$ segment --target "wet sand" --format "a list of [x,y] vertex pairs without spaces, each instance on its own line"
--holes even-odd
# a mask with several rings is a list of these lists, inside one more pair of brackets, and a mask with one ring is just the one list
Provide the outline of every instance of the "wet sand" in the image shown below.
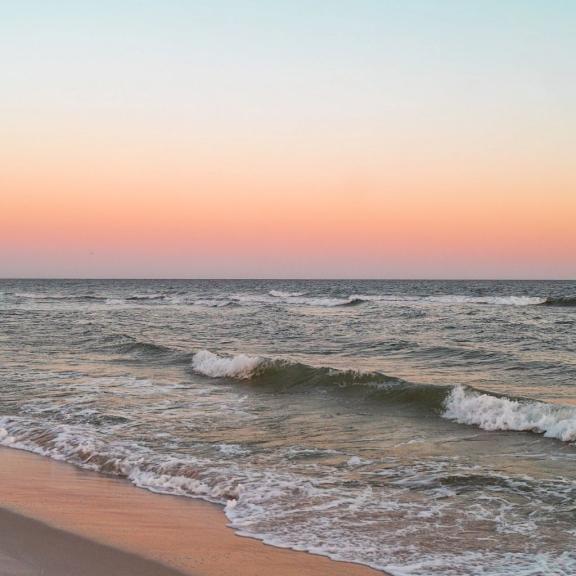
[[101,576],[105,574],[109,576],[182,576],[182,573],[144,558],[115,549],[49,526],[48,525],[4,509],[0,509],[0,576]]
[[239,537],[226,524],[226,519],[220,507],[192,499],[155,494],[135,487],[127,481],[77,469],[70,465],[18,450],[0,448],[0,572],[0,576],[168,576],[180,574],[199,576],[346,576],[375,576],[383,573],[359,565],[337,562],[319,556],[268,546],[257,540]]

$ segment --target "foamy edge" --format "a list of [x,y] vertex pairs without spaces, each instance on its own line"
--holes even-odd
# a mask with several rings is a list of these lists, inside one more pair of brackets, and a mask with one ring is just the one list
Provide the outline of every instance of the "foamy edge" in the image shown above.
[[567,406],[557,405],[540,402],[519,400],[496,396],[471,390],[462,386],[455,386],[445,401],[443,417],[463,424],[474,425],[489,431],[527,431],[542,434],[546,437],[558,439],[567,442],[576,441],[576,408]]

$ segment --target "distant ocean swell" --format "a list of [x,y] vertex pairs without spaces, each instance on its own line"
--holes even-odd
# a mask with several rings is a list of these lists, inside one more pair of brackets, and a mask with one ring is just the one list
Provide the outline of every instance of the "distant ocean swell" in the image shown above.
[[325,307],[346,307],[369,303],[411,303],[452,305],[538,306],[576,307],[576,296],[555,297],[514,295],[506,296],[435,295],[425,296],[409,296],[378,294],[352,294],[348,296],[316,296],[302,292],[290,292],[273,290],[265,294],[249,294],[212,297],[206,295],[179,293],[162,293],[136,294],[126,297],[116,297],[111,294],[75,294],[25,293],[3,294],[3,298],[10,297],[25,301],[29,300],[41,302],[69,302],[111,305],[182,305],[213,308],[232,306],[283,305]]

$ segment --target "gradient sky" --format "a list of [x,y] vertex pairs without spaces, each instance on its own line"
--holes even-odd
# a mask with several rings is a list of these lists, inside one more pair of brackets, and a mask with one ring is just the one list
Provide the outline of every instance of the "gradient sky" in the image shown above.
[[576,278],[576,1],[567,0],[101,0],[20,0],[0,3],[0,277],[239,277]]

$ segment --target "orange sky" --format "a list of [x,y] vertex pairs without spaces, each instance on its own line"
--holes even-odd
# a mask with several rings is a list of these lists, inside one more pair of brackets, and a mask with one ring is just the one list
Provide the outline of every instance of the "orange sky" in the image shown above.
[[[150,7],[125,38],[107,20],[93,24],[87,13],[65,13],[75,26],[54,31],[40,17],[31,23],[14,15],[7,39],[14,50],[8,64],[9,89],[0,99],[4,130],[0,135],[0,276],[120,276],[479,277],[573,277],[576,273],[576,173],[572,167],[576,141],[571,82],[557,56],[574,43],[567,37],[549,46],[550,22],[534,19],[531,45],[515,28],[492,39],[510,47],[498,58],[477,52],[486,29],[481,18],[468,35],[455,15],[452,29],[440,18],[424,30],[398,5],[387,15],[375,3],[365,2],[365,16],[333,23],[341,33],[351,32],[350,46],[318,44],[315,35],[327,23],[314,19],[308,31],[296,15],[281,24],[302,36],[308,52],[256,29],[255,15],[222,24],[218,17],[232,6],[222,1],[206,17],[200,40],[187,38],[199,26],[190,13],[170,14]],[[367,28],[367,42],[360,34],[371,18],[367,8],[431,44],[396,46],[403,35],[389,23]],[[173,32],[178,41],[170,44],[168,33],[149,28],[155,16],[179,23]],[[229,32],[270,44],[267,55],[259,43],[235,51]],[[81,26],[93,26],[92,36],[77,35]],[[454,44],[469,54],[453,56]],[[395,39],[380,38],[388,26]],[[280,25],[270,12],[268,26]]]

